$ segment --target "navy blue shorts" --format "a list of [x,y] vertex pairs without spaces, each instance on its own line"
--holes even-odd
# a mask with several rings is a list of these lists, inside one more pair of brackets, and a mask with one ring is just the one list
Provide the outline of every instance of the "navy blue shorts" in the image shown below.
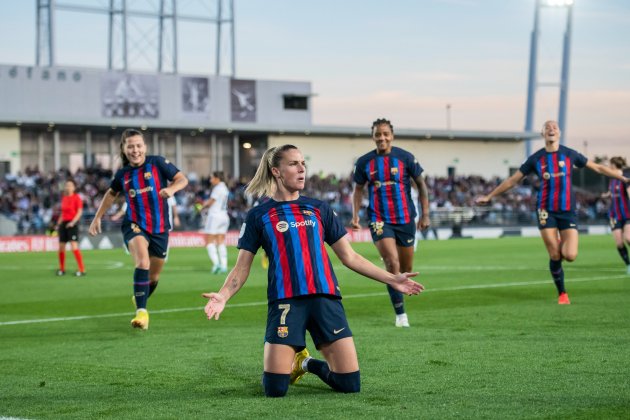
[[610,218],[609,222],[610,222],[611,231],[612,230],[623,229],[625,225],[629,223],[630,219],[622,219]]
[[397,246],[406,247],[410,247],[414,245],[414,243],[416,232],[416,224],[412,222],[405,224],[390,224],[379,221],[377,222],[371,222],[369,225],[373,242],[376,242],[384,238],[395,238]]
[[72,227],[67,227],[68,221],[64,221],[60,224],[58,232],[59,238],[59,242],[68,243],[66,242],[78,241],[79,237],[78,235],[79,229],[77,225],[75,225]]
[[125,244],[128,249],[128,244],[135,236],[143,236],[149,243],[148,249],[150,257],[151,256],[163,259],[167,257],[168,251],[168,231],[158,234],[152,234],[145,231],[136,224],[132,222],[124,222],[121,228]]
[[557,212],[553,211],[549,211],[542,209],[538,209],[537,213],[538,215],[538,227],[540,230],[548,228],[556,228],[559,230],[574,229],[578,230],[577,217],[573,211],[561,211]]
[[340,299],[324,295],[311,295],[307,296],[278,300],[268,304],[267,326],[265,336],[265,342],[272,344],[283,344],[291,346],[300,351],[306,347],[306,330],[310,335],[317,349],[323,344],[330,343],[343,338],[352,337],[352,333],[349,327],[342,304]]

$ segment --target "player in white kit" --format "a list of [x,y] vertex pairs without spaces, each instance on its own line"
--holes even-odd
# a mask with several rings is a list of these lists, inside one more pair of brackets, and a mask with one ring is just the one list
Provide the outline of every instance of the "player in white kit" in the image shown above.
[[205,226],[203,231],[206,235],[206,247],[209,257],[213,264],[212,274],[227,273],[227,249],[225,243],[225,235],[229,226],[229,216],[227,210],[229,191],[227,186],[224,181],[224,175],[222,171],[216,171],[211,174],[210,182],[212,186],[212,191],[209,199],[205,201],[202,208],[208,208],[207,216]]

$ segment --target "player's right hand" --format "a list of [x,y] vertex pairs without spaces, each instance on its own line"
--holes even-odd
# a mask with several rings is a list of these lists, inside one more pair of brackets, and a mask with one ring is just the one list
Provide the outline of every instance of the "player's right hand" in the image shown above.
[[361,229],[361,227],[358,216],[357,218],[352,218],[351,222],[351,226],[354,231],[357,231]]
[[218,321],[220,315],[223,311],[225,307],[226,301],[225,297],[219,293],[204,293],[201,295],[205,298],[209,299],[208,303],[205,305],[204,310],[209,320],[213,318]]

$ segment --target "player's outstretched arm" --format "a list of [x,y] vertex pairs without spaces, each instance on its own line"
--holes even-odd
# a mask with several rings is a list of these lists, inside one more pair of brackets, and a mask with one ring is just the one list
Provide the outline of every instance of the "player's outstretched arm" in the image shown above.
[[235,266],[228,275],[222,287],[219,292],[202,294],[203,297],[209,299],[208,303],[205,306],[204,310],[208,318],[218,320],[220,315],[223,311],[227,302],[232,296],[236,294],[247,280],[255,254],[249,251],[240,249]]
[[430,225],[429,202],[429,198],[428,189],[424,180],[423,176],[418,176],[414,181],[417,185],[421,211],[421,216],[417,224],[417,229],[423,230],[428,228]]
[[188,185],[188,180],[186,176],[181,172],[177,172],[173,178],[172,183],[168,187],[161,189],[159,193],[160,197],[167,198],[171,197],[177,192],[184,188]]
[[90,225],[89,230],[89,235],[94,236],[101,233],[101,221],[102,217],[110,207],[111,207],[119,193],[116,192],[110,188],[109,188],[105,194],[97,211]]
[[412,280],[418,273],[400,273],[395,275],[384,270],[378,267],[362,256],[354,251],[346,237],[343,237],[332,245],[333,250],[345,266],[362,275],[391,286],[400,292],[409,295],[415,295],[421,293],[424,289],[423,285]]
[[505,180],[500,184],[492,191],[487,195],[478,197],[475,199],[475,203],[480,204],[488,204],[492,198],[501,194],[509,190],[519,183],[524,176],[524,174],[518,169],[514,174]]
[[599,164],[589,160],[586,165],[586,167],[600,174],[613,178],[618,179],[628,185],[629,179],[625,177],[621,174],[619,174],[611,168],[607,166]]
[[361,207],[365,186],[365,184],[359,185],[355,183],[352,196],[352,213],[351,226],[354,230],[358,230],[362,227],[360,225],[359,212]]

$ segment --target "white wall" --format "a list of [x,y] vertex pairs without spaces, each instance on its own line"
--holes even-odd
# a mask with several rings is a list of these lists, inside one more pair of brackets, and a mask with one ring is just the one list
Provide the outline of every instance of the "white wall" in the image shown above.
[[[105,82],[111,77],[121,76],[121,72],[85,68],[47,67],[37,67],[10,65],[0,65],[0,123],[46,123],[110,126],[135,126],[192,128],[209,127],[215,124],[232,125],[231,108],[230,78],[222,76],[196,75],[180,75],[149,73],[132,73],[139,77],[148,77],[156,83],[159,100],[159,117],[105,117],[102,111],[104,90],[112,87]],[[288,94],[311,95],[311,82],[256,80],[256,122],[241,123],[255,128],[256,124],[285,126],[300,125],[311,126],[312,110],[284,110],[283,95]],[[208,78],[209,88],[209,108],[207,112],[193,113],[184,112],[182,108],[183,96],[182,82],[188,76]]]
[[11,167],[10,169],[11,173],[15,173],[20,170],[20,132],[19,128],[0,128],[0,161],[10,161]]
[[[438,176],[447,176],[447,167],[454,166],[458,175],[479,175],[487,178],[497,176],[504,178],[508,176],[510,167],[519,167],[524,160],[524,142],[453,141],[427,140],[402,140],[396,139],[393,144],[414,154],[425,171],[425,175]],[[297,146],[302,152],[306,159],[309,173],[313,174],[321,171],[325,174],[333,173],[340,177],[348,176],[351,172],[356,159],[374,148],[374,142],[368,138],[297,136],[286,135],[278,136],[269,135],[269,147],[288,143]]]

